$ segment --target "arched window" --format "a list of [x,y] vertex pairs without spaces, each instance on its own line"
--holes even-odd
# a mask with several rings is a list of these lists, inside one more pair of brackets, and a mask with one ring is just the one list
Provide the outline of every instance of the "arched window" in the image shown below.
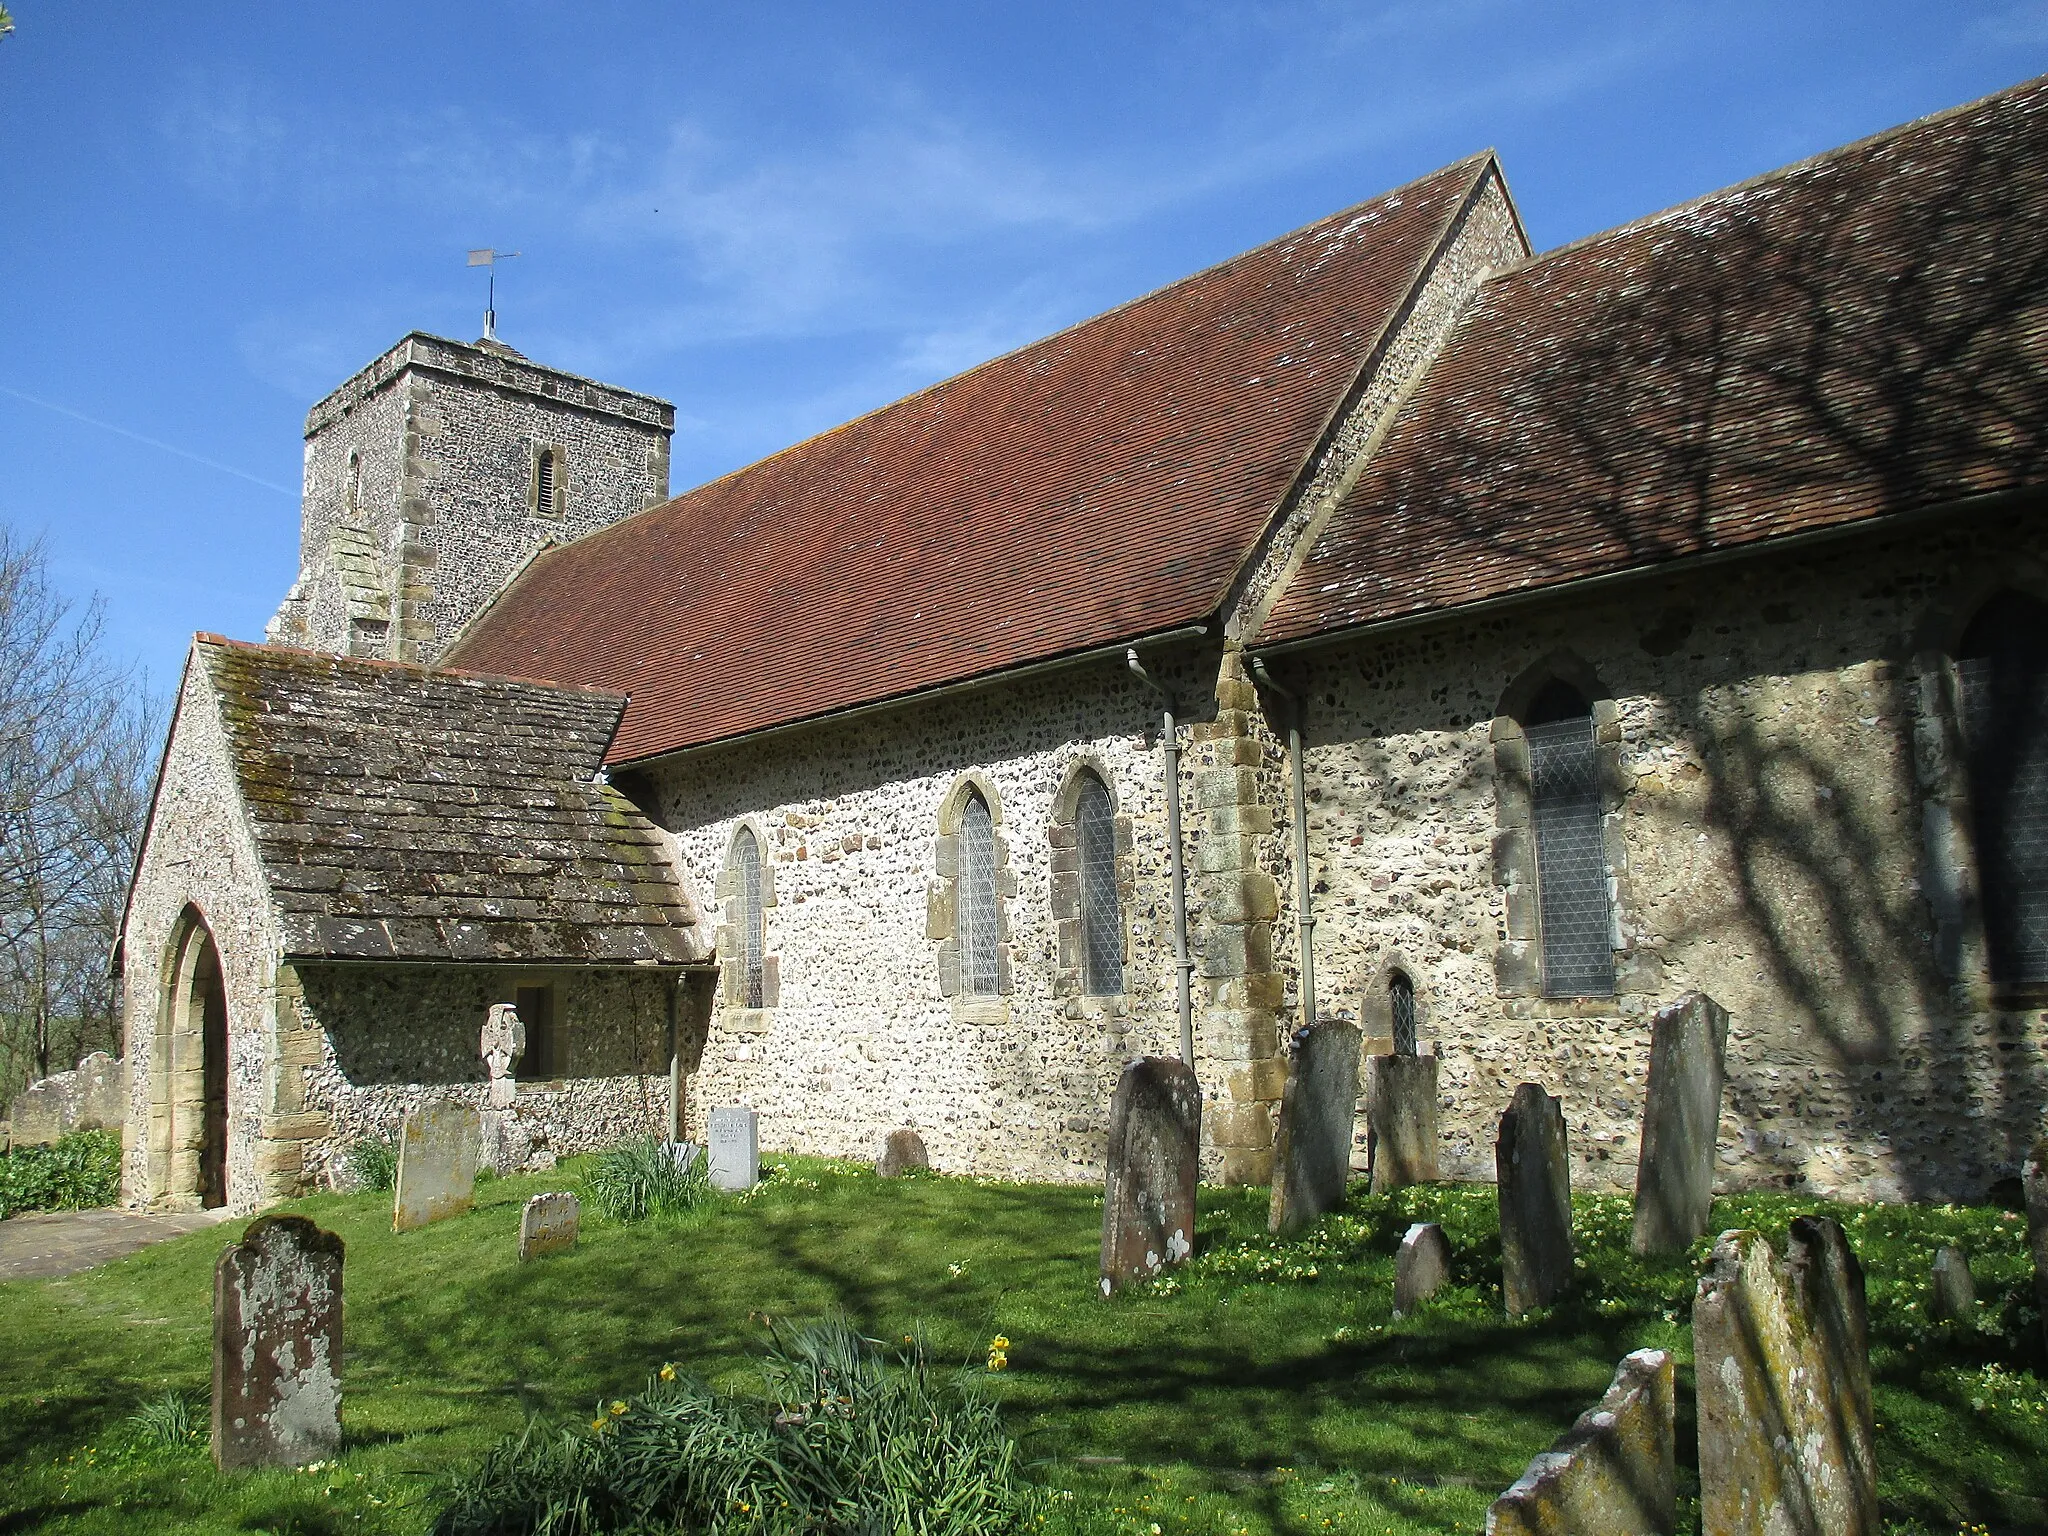
[[1417,1016],[1414,983],[1404,971],[1396,969],[1390,972],[1387,985],[1394,1055],[1413,1056],[1417,1053]]
[[544,447],[537,449],[534,464],[534,511],[538,516],[551,517],[559,515],[561,508],[563,469],[561,449]]
[[745,1008],[758,1009],[765,1007],[765,928],[761,856],[758,842],[751,828],[740,827],[732,846],[732,861],[735,878],[734,899],[738,908],[741,947],[738,1002]]
[[1000,919],[998,914],[995,841],[990,806],[978,790],[970,788],[961,807],[957,893],[960,975],[963,989],[972,995],[993,996],[999,992]]
[[1080,880],[1084,989],[1089,995],[1110,996],[1123,992],[1123,928],[1116,867],[1115,811],[1106,785],[1093,772],[1082,775],[1074,813]]
[[2048,605],[2008,591],[1989,599],[1965,632],[1957,662],[1986,939],[1993,982],[2005,986],[2048,984]]
[[1607,996],[1615,991],[1612,932],[1601,796],[1590,703],[1573,685],[1554,679],[1537,691],[1522,722],[1529,750],[1531,817],[1535,843],[1543,993],[1550,997]]

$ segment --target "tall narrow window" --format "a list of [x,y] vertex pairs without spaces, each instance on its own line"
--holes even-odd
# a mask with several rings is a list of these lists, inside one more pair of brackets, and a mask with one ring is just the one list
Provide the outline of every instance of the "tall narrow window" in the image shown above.
[[561,453],[552,447],[538,450],[535,463],[535,510],[538,515],[551,517],[560,514]]
[[1986,939],[1993,983],[2031,987],[2048,982],[2048,606],[2016,593],[2001,593],[1984,606],[1965,634],[1958,665]]
[[1553,680],[1534,699],[1524,725],[1530,760],[1531,814],[1536,846],[1538,903],[1544,995],[1553,997],[1610,996],[1614,989],[1612,927],[1593,724],[1588,701],[1568,684]]
[[742,826],[734,841],[735,899],[738,903],[742,941],[740,1003],[746,1008],[759,1009],[765,1006],[765,929],[761,857],[758,843],[752,830]]
[[553,986],[546,984],[516,986],[513,1001],[526,1037],[525,1050],[515,1068],[517,1076],[534,1081],[567,1076],[566,1044],[558,1030]]
[[359,451],[351,450],[347,458],[344,497],[346,513],[351,516],[358,514],[361,508],[362,476],[361,456]]
[[1411,978],[1403,971],[1393,970],[1388,979],[1389,1003],[1394,1054],[1402,1056],[1414,1056],[1417,1052],[1417,1024],[1415,991]]
[[961,812],[957,890],[960,972],[963,989],[972,995],[993,996],[999,992],[1000,923],[998,914],[994,834],[990,808],[978,790],[969,790]]
[[1092,772],[1083,775],[1076,804],[1076,839],[1078,844],[1085,990],[1089,995],[1108,996],[1123,992],[1123,944],[1122,917],[1117,887],[1114,809],[1106,786]]

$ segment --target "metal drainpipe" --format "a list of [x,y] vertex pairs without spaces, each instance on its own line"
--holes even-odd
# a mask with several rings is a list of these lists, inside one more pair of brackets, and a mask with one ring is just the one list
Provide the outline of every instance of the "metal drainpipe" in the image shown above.
[[1302,746],[1302,730],[1307,700],[1276,683],[1261,658],[1252,657],[1251,667],[1260,683],[1289,703],[1288,749],[1291,762],[1291,818],[1296,878],[1296,929],[1299,958],[1301,1027],[1312,1028],[1316,1020],[1316,1004],[1313,941],[1315,922],[1311,902],[1311,889],[1306,832],[1305,770]]
[[1194,1063],[1194,1041],[1192,1011],[1192,974],[1194,967],[1188,949],[1185,878],[1180,821],[1180,749],[1177,736],[1176,703],[1171,693],[1145,670],[1135,647],[1128,649],[1126,659],[1131,674],[1160,697],[1163,709],[1162,741],[1164,749],[1167,792],[1167,827],[1181,1057],[1191,1068]]

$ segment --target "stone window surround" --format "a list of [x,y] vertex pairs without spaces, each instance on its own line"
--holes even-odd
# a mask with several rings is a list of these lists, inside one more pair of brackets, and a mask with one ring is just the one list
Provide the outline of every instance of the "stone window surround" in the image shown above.
[[[1006,1023],[1009,1019],[1008,997],[1013,988],[1013,939],[1008,903],[1018,895],[1018,883],[1004,834],[1002,803],[994,785],[978,770],[961,774],[939,806],[934,850],[935,875],[927,895],[927,939],[934,942],[939,995],[950,1000],[956,1023]],[[957,885],[963,812],[971,792],[978,792],[989,809],[996,869],[996,902],[998,926],[997,993],[988,996],[963,991],[957,927]]]
[[[197,1209],[200,1193],[199,1163],[205,1128],[203,1006],[196,984],[198,962],[210,947],[218,969],[223,961],[210,924],[198,905],[188,903],[175,923],[163,956],[149,1071],[149,1115],[141,1134],[146,1138],[149,1204],[177,1209]],[[233,1018],[226,1035],[231,1060],[234,1050]]]
[[[722,911],[716,935],[716,952],[719,957],[719,1023],[727,1032],[759,1034],[769,1031],[774,1010],[779,1006],[779,954],[770,948],[769,912],[777,906],[773,860],[768,855],[769,842],[760,823],[752,817],[739,821],[728,838],[726,853],[715,883],[714,896]],[[742,832],[752,834],[760,860],[763,933],[762,1007],[756,1010],[745,1006],[743,909],[735,855]]]
[[1405,975],[1413,986],[1417,1056],[1437,1053],[1433,1011],[1428,1001],[1427,973],[1398,948],[1390,948],[1382,954],[1377,965],[1359,973],[1364,979],[1359,991],[1363,1055],[1394,1054],[1394,1035],[1390,981],[1396,972]]
[[[1047,833],[1050,850],[1050,910],[1056,934],[1055,995],[1075,1001],[1087,1016],[1122,1015],[1127,1011],[1131,960],[1130,913],[1136,889],[1136,859],[1132,818],[1122,810],[1113,774],[1097,755],[1083,752],[1069,764],[1054,803]],[[1085,780],[1092,776],[1108,792],[1113,813],[1115,842],[1114,872],[1118,901],[1120,944],[1124,968],[1124,991],[1114,994],[1091,994],[1086,990],[1084,973],[1085,945],[1081,908],[1082,899],[1077,820],[1079,799]]]
[[1916,633],[1911,670],[1916,685],[1915,764],[1922,810],[1923,891],[1934,919],[1935,963],[1964,1006],[1979,1009],[2037,1007],[2048,1002],[2048,986],[2000,985],[1993,980],[1982,908],[1982,892],[1969,785],[1969,762],[1963,731],[1957,654],[1969,625],[1993,597],[2008,591],[2048,603],[2048,569],[2026,557],[2015,557],[1998,569],[1959,582],[1926,610]]
[[[1626,853],[1621,815],[1627,781],[1621,765],[1619,711],[1610,691],[1583,660],[1567,648],[1549,652],[1518,675],[1501,696],[1491,728],[1497,828],[1493,844],[1493,878],[1504,894],[1503,932],[1495,956],[1496,996],[1527,999],[1539,1012],[1572,1015],[1619,1015],[1621,994],[1630,990],[1624,929]],[[1611,996],[1547,997],[1543,991],[1536,853],[1533,824],[1529,750],[1520,719],[1552,680],[1567,683],[1589,701],[1595,740],[1595,761],[1602,794],[1603,831],[1617,988]]]
[[[547,518],[560,518],[566,508],[568,481],[568,463],[566,450],[563,444],[530,440],[530,464],[527,500],[528,516]],[[551,505],[541,505],[540,486],[542,461],[552,455],[554,469]]]

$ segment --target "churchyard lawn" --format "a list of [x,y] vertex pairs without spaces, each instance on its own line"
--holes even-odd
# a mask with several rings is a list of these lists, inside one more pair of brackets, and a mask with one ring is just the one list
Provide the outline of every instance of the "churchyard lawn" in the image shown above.
[[[424,1531],[438,1508],[438,1485],[532,1415],[574,1423],[671,1362],[731,1391],[755,1382],[765,1315],[799,1320],[842,1309],[861,1328],[892,1342],[921,1324],[935,1354],[967,1364],[996,1396],[1049,1498],[1045,1530],[1148,1536],[1478,1531],[1488,1503],[1606,1387],[1622,1355],[1645,1345],[1675,1349],[1680,1363],[1681,1530],[1695,1516],[1689,1309],[1706,1242],[1667,1264],[1630,1257],[1626,1199],[1581,1195],[1575,1203],[1581,1266],[1573,1296],[1514,1325],[1501,1321],[1493,1190],[1443,1186],[1369,1198],[1358,1185],[1345,1209],[1286,1243],[1265,1237],[1265,1191],[1202,1189],[1197,1260],[1165,1279],[1104,1301],[1095,1294],[1100,1191],[916,1175],[887,1183],[852,1165],[787,1157],[757,1191],[694,1217],[621,1226],[586,1218],[575,1250],[522,1265],[515,1256],[520,1207],[533,1192],[573,1186],[578,1167],[481,1184],[472,1213],[394,1236],[389,1194],[315,1197],[288,1206],[346,1239],[345,1448],[334,1462],[295,1473],[216,1474],[205,1449],[212,1263],[245,1224],[231,1221],[68,1280],[0,1284],[0,1531]],[[2048,1529],[2048,1400],[2029,1306],[2024,1221],[1992,1207],[1835,1207],[1869,1274],[1882,1491],[1892,1528],[1952,1536],[1969,1521],[2001,1530]],[[1404,1321],[1390,1318],[1394,1250],[1407,1224],[1441,1220],[1455,1250],[1454,1286]],[[1925,1300],[1934,1249],[1948,1243],[1971,1254],[1985,1331],[1967,1335],[1929,1321]],[[1787,1223],[1816,1201],[1756,1195],[1716,1202],[1713,1228],[1755,1224],[1781,1245]],[[180,1442],[132,1416],[173,1393],[190,1405],[194,1433]],[[1008,1338],[1007,1369],[989,1374],[984,1360],[996,1335]]]

